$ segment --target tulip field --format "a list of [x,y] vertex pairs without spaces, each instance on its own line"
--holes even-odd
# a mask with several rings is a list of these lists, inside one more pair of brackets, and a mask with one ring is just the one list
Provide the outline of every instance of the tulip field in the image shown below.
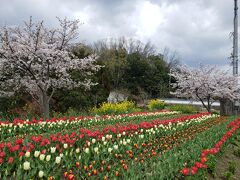
[[0,121],[0,179],[90,179],[183,179],[186,177],[193,177],[200,171],[207,169],[208,157],[216,154],[220,151],[222,146],[226,143],[240,126],[240,119],[226,118],[213,114],[206,113],[186,114],[176,111],[165,111],[145,112],[117,115],[66,117],[49,119],[45,121],[41,119],[24,120],[16,119],[12,122],[4,121]]

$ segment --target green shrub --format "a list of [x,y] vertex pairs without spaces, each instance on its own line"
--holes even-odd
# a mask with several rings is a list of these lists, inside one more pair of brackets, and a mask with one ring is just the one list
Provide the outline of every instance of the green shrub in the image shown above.
[[165,105],[165,102],[157,99],[152,99],[154,100],[150,100],[147,105],[147,107],[150,111],[155,110],[159,110],[164,109]]
[[220,115],[220,112],[216,110],[212,110],[211,114],[212,113],[213,114]]
[[194,106],[190,105],[171,105],[169,108],[170,110],[175,111],[181,111],[183,113],[192,113],[197,111],[197,110]]
[[229,162],[229,164],[228,171],[232,173],[233,174],[235,174],[236,168],[236,163],[233,161]]
[[211,155],[208,157],[208,161],[206,163],[208,172],[212,174],[215,172],[216,165],[217,161],[215,156]]
[[238,148],[234,150],[233,154],[238,157],[240,157],[240,148]]
[[231,172],[227,171],[224,173],[224,179],[229,180],[230,180],[233,175]]
[[114,103],[102,103],[102,105],[98,108],[93,108],[91,111],[92,113],[97,114],[116,114],[127,113],[139,111],[138,107],[137,109],[134,103],[130,101],[122,101],[124,102]]

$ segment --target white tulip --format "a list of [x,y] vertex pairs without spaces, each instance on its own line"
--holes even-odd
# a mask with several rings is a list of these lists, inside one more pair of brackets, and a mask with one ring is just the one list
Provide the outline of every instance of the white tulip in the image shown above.
[[76,153],[79,153],[80,152],[80,148],[77,148],[76,151]]
[[40,155],[40,151],[35,151],[34,153],[34,157],[36,157],[36,158]]
[[45,158],[45,154],[41,154],[39,158],[42,162]]
[[56,147],[51,147],[51,153],[55,153],[56,149]]
[[42,178],[44,174],[44,172],[40,170],[38,174],[39,178]]
[[61,161],[61,157],[59,156],[57,156],[55,160],[56,165],[57,164],[60,164]]
[[68,144],[65,143],[63,146],[65,149],[68,147]]
[[47,155],[46,157],[46,161],[50,161],[51,157],[51,155]]
[[92,142],[93,144],[96,143],[96,139],[92,139]]
[[23,169],[25,170],[29,170],[30,168],[30,162],[26,161],[23,163]]
[[84,152],[88,154],[89,152],[89,148],[87,148],[83,151],[86,151]]
[[116,151],[118,149],[118,145],[114,145],[113,147]]
[[25,154],[25,157],[28,157],[26,158],[30,157],[30,152],[28,150]]
[[104,142],[106,138],[103,136],[102,139],[103,143]]
[[108,152],[111,153],[112,149],[113,148],[108,148]]
[[98,151],[98,147],[95,147],[94,150],[97,154]]

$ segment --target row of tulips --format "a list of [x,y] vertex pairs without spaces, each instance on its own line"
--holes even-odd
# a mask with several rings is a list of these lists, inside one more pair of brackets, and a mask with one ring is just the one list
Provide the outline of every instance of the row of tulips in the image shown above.
[[[174,140],[168,143],[164,143],[172,133],[183,132],[187,129],[194,126],[198,127],[198,125],[208,120],[217,117],[209,114],[203,113],[184,117],[161,121],[156,120],[149,122],[143,122],[139,124],[124,126],[107,127],[100,131],[91,132],[90,130],[80,129],[79,132],[73,132],[70,134],[61,135],[60,133],[48,137],[36,136],[31,136],[30,139],[17,139],[13,144],[10,142],[0,144],[0,172],[2,177],[11,176],[28,178],[37,176],[41,177],[48,177],[51,173],[63,175],[64,169],[68,170],[73,167],[72,162],[75,162],[74,165],[78,170],[78,174],[72,175],[74,174],[67,170],[64,176],[71,179],[77,176],[82,177],[86,177],[94,175],[106,169],[106,177],[111,176],[112,172],[117,176],[124,173],[130,165],[127,160],[131,160],[134,158],[134,161],[142,163],[144,162],[144,156],[146,159],[146,153],[148,158],[155,156],[159,153],[173,147]],[[179,143],[187,137],[186,133],[182,133],[186,135],[179,139]],[[116,158],[121,164],[121,169],[116,164]],[[154,144],[150,142],[154,139],[157,144]],[[133,156],[137,154],[141,157],[139,158]],[[162,139],[162,143],[157,140]],[[81,165],[81,170],[78,169]]]
[[154,118],[159,118],[163,119],[171,116],[180,114],[180,112],[174,111],[159,111],[155,112],[143,112],[127,114],[119,115],[92,117],[93,116],[84,117],[82,116],[65,118],[67,117],[59,118],[53,118],[44,122],[42,119],[29,121],[15,119],[12,123],[8,122],[0,122],[0,138],[5,139],[17,135],[19,136],[25,134],[35,134],[53,132],[72,130],[81,127],[89,128],[90,127],[99,125],[103,126],[109,124],[128,123],[132,122],[136,122],[144,120],[150,120]]
[[191,167],[190,168],[184,167],[181,171],[182,175],[186,176],[189,175],[195,175],[199,169],[203,168],[206,169],[207,167],[206,163],[207,161],[207,156],[209,155],[213,155],[217,154],[220,150],[220,149],[225,142],[231,137],[238,128],[240,128],[240,118],[237,118],[237,119],[229,123],[228,126],[229,129],[226,132],[220,139],[213,147],[209,149],[205,149],[201,152],[199,161],[195,162],[195,164]]
[[[161,143],[163,139],[167,139],[167,143],[174,146],[165,150],[155,157],[151,157],[151,159],[145,159],[145,163],[140,166],[130,166],[129,169],[128,175],[128,177],[133,177],[136,179],[181,179],[183,178],[179,171],[182,167],[184,165],[188,166],[194,163],[202,149],[206,149],[212,146],[212,144],[224,134],[228,120],[224,118],[214,118],[195,125],[181,131],[177,131],[169,136],[165,136],[159,143]],[[139,168],[143,174],[137,174],[136,172],[139,172]],[[130,172],[135,172],[134,175]],[[198,179],[202,179],[201,177]]]
[[118,115],[114,115],[90,116],[80,116],[76,117],[74,116],[66,117],[66,116],[59,118],[55,118],[55,117],[50,119],[44,120],[41,118],[37,120],[35,119],[29,120],[28,118],[27,120],[19,119],[15,118],[12,122],[10,121],[0,121],[0,126],[16,126],[22,124],[29,124],[27,125],[35,124],[39,124],[44,123],[42,124],[49,123],[56,123],[60,120],[63,124],[64,121],[74,121],[91,120],[95,121],[114,120],[124,118],[136,117],[140,116],[155,116],[169,114],[175,114],[180,113],[179,111],[175,111],[161,110],[162,111],[148,112],[137,112],[125,114]]
[[[73,143],[73,137],[77,137],[81,140],[84,136],[92,138],[101,138],[101,136],[108,133],[109,132],[115,133],[119,132],[120,133],[125,131],[126,132],[135,131],[142,128],[148,128],[148,129],[152,128],[156,125],[170,125],[175,123],[179,123],[183,122],[187,123],[191,120],[200,118],[204,116],[208,117],[211,114],[207,113],[198,113],[200,114],[196,114],[178,117],[170,119],[156,119],[148,121],[140,121],[140,123],[123,125],[119,124],[116,124],[112,126],[106,126],[101,129],[96,130],[92,130],[84,128],[80,128],[76,129],[66,132],[61,129],[59,131],[55,132],[51,132],[50,134],[46,134],[42,135],[42,133],[35,135],[31,135],[27,134],[23,136],[15,138],[15,142],[20,140],[22,141],[26,141],[29,139],[35,142],[36,143],[38,142],[42,144],[42,146],[48,143],[51,141],[55,142],[56,141],[60,142]],[[13,141],[13,139],[8,139],[4,141],[6,145],[8,141]]]

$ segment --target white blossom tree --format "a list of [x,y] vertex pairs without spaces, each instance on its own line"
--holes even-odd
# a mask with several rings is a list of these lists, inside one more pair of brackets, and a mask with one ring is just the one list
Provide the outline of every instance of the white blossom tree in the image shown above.
[[100,66],[96,65],[95,64],[96,57],[93,55],[83,59],[79,59],[73,55],[70,50],[74,40],[78,37],[79,20],[75,20],[71,21],[66,19],[61,19],[57,18],[59,22],[59,27],[52,29],[45,27],[43,21],[35,23],[34,24],[31,17],[29,22],[25,22],[23,27],[3,27],[0,31],[0,79],[1,83],[0,85],[5,91],[1,91],[6,94],[6,90],[7,86],[12,88],[11,94],[19,88],[24,88],[39,104],[44,118],[49,118],[49,102],[57,88],[72,88],[82,86],[89,88],[94,84],[88,76],[87,75],[83,81],[77,81],[72,78],[71,71],[77,70],[86,75],[93,73],[99,70]]
[[208,112],[211,112],[211,106],[214,101],[218,100],[223,103],[227,100],[233,101],[240,98],[239,94],[238,77],[233,76],[228,74],[226,71],[220,70],[215,66],[201,66],[197,69],[192,68],[185,66],[178,66],[178,68],[172,70],[170,75],[174,77],[176,81],[175,83],[172,83],[172,85],[176,92],[171,92],[178,97],[183,97],[201,101],[202,105],[206,108]]

